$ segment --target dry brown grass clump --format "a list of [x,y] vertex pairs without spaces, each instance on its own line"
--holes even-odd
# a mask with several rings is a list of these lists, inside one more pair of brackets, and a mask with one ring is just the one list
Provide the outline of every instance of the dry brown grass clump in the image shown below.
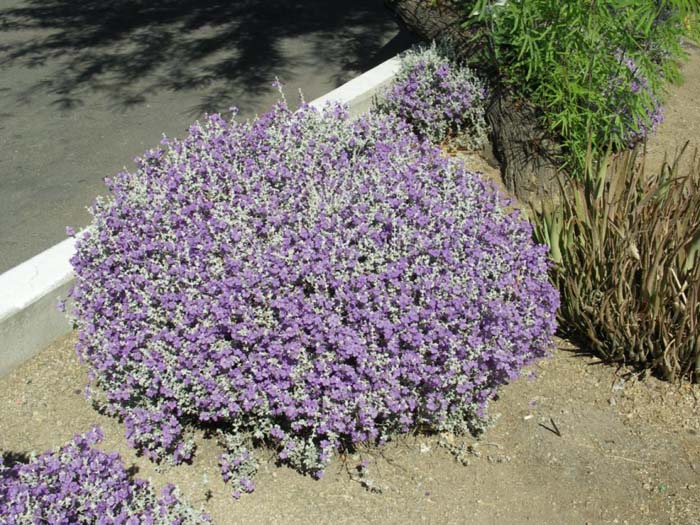
[[536,237],[550,246],[553,261],[552,278],[561,293],[560,323],[563,330],[578,339],[607,361],[631,364],[651,369],[670,380],[683,379],[700,381],[700,166],[696,152],[690,168],[680,173],[679,162],[684,152],[655,173],[646,173],[643,152],[638,147],[614,157],[609,155],[595,161],[590,154],[583,181],[562,181],[563,198],[560,205],[545,207],[532,213]]

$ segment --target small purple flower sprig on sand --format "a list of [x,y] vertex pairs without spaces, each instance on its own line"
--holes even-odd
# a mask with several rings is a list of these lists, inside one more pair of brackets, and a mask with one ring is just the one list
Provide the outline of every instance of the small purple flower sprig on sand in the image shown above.
[[482,147],[486,139],[487,127],[484,117],[484,105],[486,94],[485,86],[468,67],[460,65],[450,58],[448,48],[433,43],[429,46],[423,46],[406,51],[401,57],[401,66],[390,86],[377,98],[375,106],[377,111],[396,115],[410,124],[418,135],[428,139],[435,144],[440,144],[450,140],[458,146],[471,150],[476,150]]
[[559,296],[548,282],[546,249],[533,243],[529,223],[508,208],[509,202],[482,178],[413,133],[409,125],[394,115],[371,113],[352,120],[343,106],[329,106],[320,112],[306,104],[293,112],[281,101],[268,113],[250,122],[228,121],[217,115],[192,126],[185,140],[168,140],[139,160],[137,170],[120,174],[109,182],[112,198],[98,200],[92,209],[93,223],[77,241],[72,313],[79,333],[78,350],[111,411],[124,419],[131,445],[155,460],[185,461],[193,454],[192,428],[216,429],[223,449],[219,466],[237,496],[253,489],[255,443],[275,447],[279,461],[318,477],[335,452],[361,442],[382,443],[403,432],[418,428],[461,433],[478,431],[484,423],[486,406],[498,387],[518,376],[524,366],[543,356],[551,345]]
[[206,515],[191,508],[181,501],[175,487],[171,485],[164,488],[159,498],[150,484],[143,480],[130,478],[118,454],[104,452],[94,447],[103,438],[99,427],[90,431],[74,437],[71,441],[59,448],[30,458],[26,463],[19,462],[12,465],[5,465],[0,457],[0,523],[7,525],[27,525],[41,523],[56,525],[95,524],[101,525],[134,524],[171,525],[194,525],[211,523]]

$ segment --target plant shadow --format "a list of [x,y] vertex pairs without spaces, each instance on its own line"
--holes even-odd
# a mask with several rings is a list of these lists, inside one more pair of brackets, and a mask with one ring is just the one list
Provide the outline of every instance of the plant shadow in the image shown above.
[[2,459],[2,464],[7,468],[11,468],[18,464],[25,464],[30,461],[30,457],[28,453],[24,452],[4,451],[0,452],[0,456]]

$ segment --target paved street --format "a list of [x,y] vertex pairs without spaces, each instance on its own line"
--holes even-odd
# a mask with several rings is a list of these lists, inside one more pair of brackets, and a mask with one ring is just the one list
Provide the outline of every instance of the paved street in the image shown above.
[[292,102],[300,88],[309,101],[402,50],[409,42],[379,0],[301,0],[294,2],[286,0],[117,0],[110,2],[91,0],[0,0],[0,273],[64,239],[66,226],[82,227],[90,220],[86,208],[98,194],[105,192],[102,179],[132,165],[133,157],[158,144],[162,135],[181,136],[190,123],[206,112],[225,111],[235,104],[245,117],[265,111],[277,97],[271,85],[277,75],[286,85],[287,98]]

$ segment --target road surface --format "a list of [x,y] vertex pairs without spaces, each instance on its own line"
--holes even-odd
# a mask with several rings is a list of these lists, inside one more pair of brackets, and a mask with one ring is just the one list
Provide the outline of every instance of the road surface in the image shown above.
[[157,145],[163,135],[182,136],[189,125],[206,112],[226,112],[231,105],[239,107],[244,118],[264,111],[278,98],[272,83],[277,76],[286,84],[287,99],[294,102],[300,88],[310,101],[393,55],[409,44],[411,38],[402,33],[380,0],[265,0],[166,0],[158,1],[136,0],[0,0],[0,274],[65,238],[65,226],[80,228],[90,221],[87,208],[98,194],[106,193],[102,180],[132,166],[134,157]]

